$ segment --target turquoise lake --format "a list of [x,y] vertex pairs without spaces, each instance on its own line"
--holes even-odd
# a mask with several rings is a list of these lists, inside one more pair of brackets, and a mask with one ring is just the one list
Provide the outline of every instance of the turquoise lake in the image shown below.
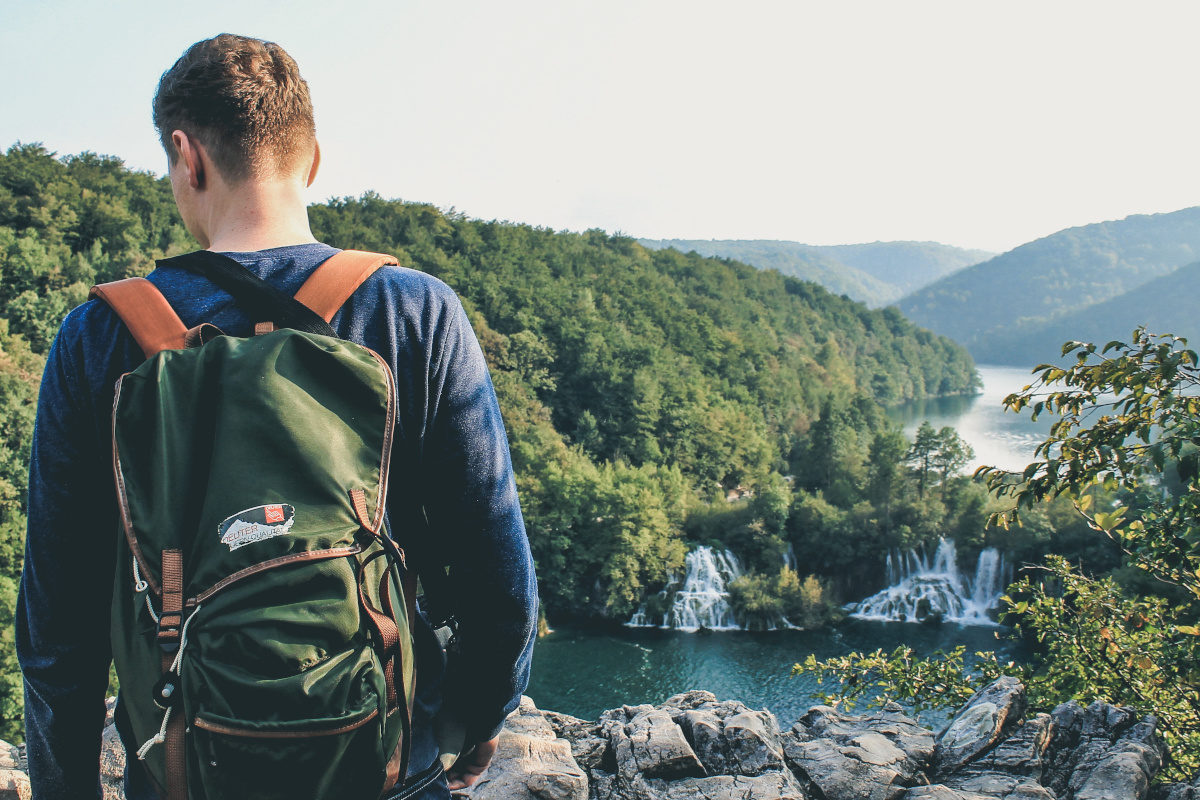
[[[625,629],[613,632],[561,629],[539,640],[535,648],[531,683],[527,693],[539,707],[593,720],[604,710],[624,704],[659,703],[671,695],[691,689],[706,689],[721,699],[737,699],[756,709],[765,708],[774,712],[785,729],[820,699],[815,695],[823,689],[811,675],[791,676],[791,665],[811,653],[824,658],[853,651],[888,650],[905,643],[923,654],[964,644],[968,651],[995,650],[1010,658],[1020,658],[1020,649],[1011,641],[996,638],[1005,632],[998,627],[869,622],[851,619],[833,631],[801,631],[688,633],[654,629]],[[938,724],[946,717],[943,713],[927,715],[927,724]]]

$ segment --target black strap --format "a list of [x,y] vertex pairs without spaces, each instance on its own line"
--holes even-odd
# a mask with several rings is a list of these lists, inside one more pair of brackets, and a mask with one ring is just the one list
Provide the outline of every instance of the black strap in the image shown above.
[[431,766],[402,780],[398,786],[393,789],[394,793],[387,796],[386,800],[405,800],[417,794],[439,779],[440,779],[444,771],[439,760],[435,760]]
[[281,328],[288,328],[338,338],[336,332],[323,318],[301,303],[255,275],[236,260],[216,252],[201,250],[155,262],[158,266],[177,267],[202,275],[230,294],[239,306],[258,321],[269,321]]

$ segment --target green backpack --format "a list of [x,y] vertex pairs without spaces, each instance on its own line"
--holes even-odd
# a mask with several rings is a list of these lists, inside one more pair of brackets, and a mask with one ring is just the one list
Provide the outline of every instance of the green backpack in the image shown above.
[[[252,338],[227,337],[208,324],[188,331],[160,293],[147,280],[136,278],[95,287],[92,293],[116,310],[148,358],[117,382],[112,421],[113,462],[121,519],[112,619],[112,647],[121,690],[120,724],[167,800],[325,800],[374,800],[396,789],[407,770],[415,673],[411,632],[415,581],[384,525],[384,513],[396,404],[390,369],[381,357],[365,347],[327,335],[259,322]],[[294,298],[327,321],[370,273],[394,258],[345,250],[320,266]]]

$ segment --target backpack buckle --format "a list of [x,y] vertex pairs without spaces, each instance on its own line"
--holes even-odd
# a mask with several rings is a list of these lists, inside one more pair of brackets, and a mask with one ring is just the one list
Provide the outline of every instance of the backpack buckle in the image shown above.
[[158,621],[156,639],[161,649],[168,653],[174,652],[179,649],[183,624],[183,611],[177,612],[163,612]]

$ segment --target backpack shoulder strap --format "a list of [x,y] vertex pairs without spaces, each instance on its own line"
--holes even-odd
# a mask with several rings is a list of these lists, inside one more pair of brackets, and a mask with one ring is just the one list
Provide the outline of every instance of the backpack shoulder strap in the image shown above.
[[88,297],[102,300],[117,314],[131,332],[147,359],[165,349],[182,349],[188,345],[188,330],[158,289],[145,278],[136,277],[93,286]]
[[295,299],[302,303],[329,322],[341,307],[364,281],[379,268],[386,265],[398,265],[398,260],[391,256],[363,251],[345,250],[338,253],[320,265],[295,294]]

